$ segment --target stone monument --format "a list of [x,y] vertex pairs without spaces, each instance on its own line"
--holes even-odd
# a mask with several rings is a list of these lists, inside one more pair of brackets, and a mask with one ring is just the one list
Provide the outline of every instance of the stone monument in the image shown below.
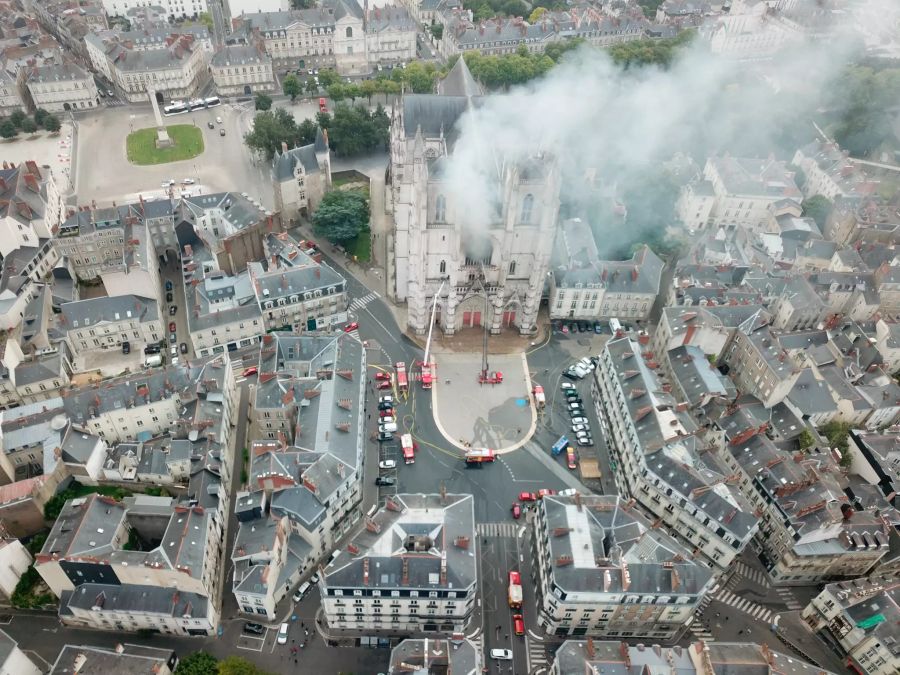
[[157,129],[156,147],[159,148],[171,147],[174,143],[170,137],[163,123],[162,117],[156,95],[156,90],[151,88],[148,91],[155,118]]

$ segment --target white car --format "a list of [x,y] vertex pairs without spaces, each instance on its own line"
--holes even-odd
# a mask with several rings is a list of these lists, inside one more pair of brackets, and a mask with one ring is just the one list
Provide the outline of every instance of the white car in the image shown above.
[[570,420],[572,425],[589,425],[589,420],[585,417],[574,417]]
[[388,460],[384,460],[379,462],[379,469],[394,469],[397,465],[395,460],[390,459]]
[[386,424],[378,424],[378,431],[381,433],[393,433],[397,432],[398,428],[396,423],[390,423]]
[[566,390],[573,390],[577,388],[574,384],[567,382],[563,382],[560,386],[561,390],[565,391]]
[[182,184],[186,185],[190,185],[195,184],[195,180],[191,178],[186,178],[182,180]]
[[506,649],[491,649],[490,653],[491,659],[501,660],[505,660],[509,661],[513,659],[513,654],[512,650]]
[[571,410],[578,410],[582,411],[584,408],[582,403],[574,402],[575,401],[568,403],[568,409]]
[[222,118],[219,116],[216,117],[216,122],[221,125],[222,123]]
[[578,491],[574,488],[570,488],[568,489],[562,490],[557,493],[560,496],[567,497],[574,496]]
[[281,624],[280,628],[277,635],[277,644],[286,644],[288,636],[289,624],[285,622]]
[[572,431],[577,435],[591,432],[588,425],[580,424],[572,424]]
[[393,403],[393,397],[390,395],[387,395],[379,397],[379,403],[383,403],[387,402],[389,403]]
[[161,183],[161,187],[166,189],[175,184],[175,180],[169,179],[171,180],[164,181]]
[[392,424],[396,423],[396,421],[394,417],[390,416],[380,417],[379,422],[381,424]]

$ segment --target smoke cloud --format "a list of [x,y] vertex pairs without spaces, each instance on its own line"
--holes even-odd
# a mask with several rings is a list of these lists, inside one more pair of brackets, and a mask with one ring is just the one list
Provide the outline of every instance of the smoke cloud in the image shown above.
[[[496,216],[499,195],[498,180],[503,164],[524,162],[542,153],[557,158],[563,177],[563,202],[566,215],[584,215],[588,188],[584,177],[593,174],[597,181],[614,188],[609,193],[654,196],[653,176],[659,165],[679,153],[691,155],[700,169],[707,155],[729,152],[735,156],[765,157],[772,154],[789,161],[798,143],[814,136],[813,114],[835,75],[847,64],[859,39],[839,25],[835,36],[825,41],[793,45],[771,61],[748,65],[711,55],[699,39],[666,70],[646,68],[623,71],[601,49],[581,48],[541,80],[503,94],[487,96],[462,117],[446,174],[447,192],[458,206],[455,216],[458,223],[469,230],[485,229]],[[629,220],[626,233],[611,231],[600,237],[601,254],[607,253],[642,226]]]

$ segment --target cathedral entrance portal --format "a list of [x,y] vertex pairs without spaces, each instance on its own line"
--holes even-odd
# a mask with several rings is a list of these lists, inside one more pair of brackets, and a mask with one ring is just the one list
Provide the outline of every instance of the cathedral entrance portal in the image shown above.
[[482,312],[478,311],[463,311],[463,327],[481,327],[481,322]]

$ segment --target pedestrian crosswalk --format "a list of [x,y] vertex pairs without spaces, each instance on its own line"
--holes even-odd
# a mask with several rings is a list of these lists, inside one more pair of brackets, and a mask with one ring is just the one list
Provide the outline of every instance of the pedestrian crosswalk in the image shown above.
[[373,291],[363,296],[352,300],[349,305],[350,309],[358,311],[380,296],[377,292]]
[[797,601],[790,589],[779,587],[775,589],[777,593],[789,610],[799,610],[803,608],[803,605]]
[[768,588],[770,585],[768,578],[765,572],[761,570],[753,568],[746,564],[738,560],[735,565],[737,574],[763,588]]
[[690,632],[698,639],[707,642],[713,642],[715,639],[711,632],[704,625],[701,620],[695,620],[690,627]]
[[519,526],[514,523],[489,523],[478,523],[476,527],[477,533],[482,536],[497,537],[517,537],[517,530]]
[[756,619],[759,619],[767,623],[772,619],[772,612],[768,608],[736,595],[725,589],[721,589],[715,594],[714,598],[719,601],[747,614]]
[[529,672],[534,672],[539,668],[545,668],[548,664],[547,652],[544,643],[534,639],[526,635],[526,646],[528,654],[527,661],[529,668]]

